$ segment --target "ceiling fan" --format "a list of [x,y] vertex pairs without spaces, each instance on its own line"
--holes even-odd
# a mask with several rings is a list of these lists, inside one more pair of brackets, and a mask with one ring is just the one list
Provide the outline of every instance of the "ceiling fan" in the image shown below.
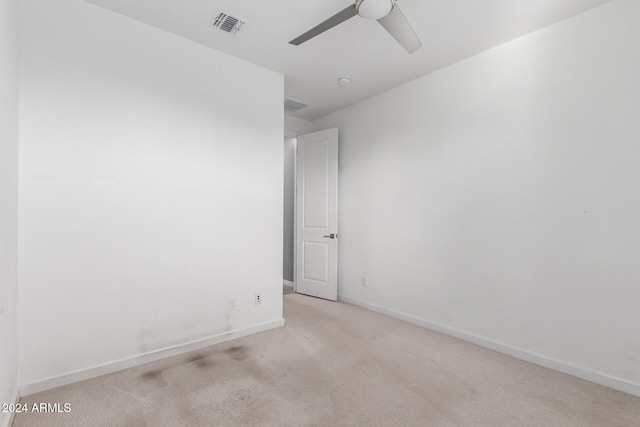
[[329,18],[315,27],[289,42],[290,44],[299,45],[313,38],[347,20],[357,15],[363,18],[371,20],[377,20],[410,54],[420,48],[422,44],[404,15],[397,4],[397,0],[355,0],[355,4],[348,7]]

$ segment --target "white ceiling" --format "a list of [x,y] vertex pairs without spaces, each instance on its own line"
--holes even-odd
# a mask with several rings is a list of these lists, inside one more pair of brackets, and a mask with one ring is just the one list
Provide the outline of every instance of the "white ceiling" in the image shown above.
[[[306,108],[292,115],[309,120],[313,120],[448,65],[609,1],[605,0],[399,0],[399,4],[423,43],[423,47],[410,56],[377,22],[355,17],[300,46],[289,45],[288,41],[353,3],[349,0],[114,0],[87,0],[87,1],[273,70],[285,75],[285,97],[308,104]],[[211,27],[211,21],[218,9],[246,20],[246,26],[234,37]],[[341,87],[336,80],[341,76],[351,76],[352,84]]]

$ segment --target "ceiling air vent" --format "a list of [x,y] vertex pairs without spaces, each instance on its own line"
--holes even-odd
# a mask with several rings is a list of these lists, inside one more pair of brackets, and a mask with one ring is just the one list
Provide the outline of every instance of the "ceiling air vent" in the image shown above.
[[286,99],[284,103],[284,110],[288,112],[296,112],[308,106],[308,105],[290,99]]
[[245,21],[239,18],[230,15],[222,11],[218,11],[213,21],[213,27],[217,28],[229,34],[234,35],[245,25]]

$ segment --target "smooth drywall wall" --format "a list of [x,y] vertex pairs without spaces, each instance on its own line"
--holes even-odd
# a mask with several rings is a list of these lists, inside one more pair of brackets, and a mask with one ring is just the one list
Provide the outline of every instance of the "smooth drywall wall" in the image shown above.
[[[20,54],[20,244],[19,383],[24,385],[184,343],[282,320],[282,266],[283,76],[79,0],[25,0],[21,2]],[[236,298],[236,311],[228,311],[228,297]],[[262,292],[262,305],[253,303],[256,292]]]
[[284,236],[283,247],[284,245],[283,276],[285,281],[294,282],[294,248],[295,244],[294,240],[295,236],[295,173],[296,151],[296,138],[292,138],[284,137]]
[[284,118],[284,122],[285,136],[290,137],[294,137],[303,134],[311,132],[312,123],[309,121],[291,116],[285,115]]
[[[18,0],[8,0],[0,2],[0,403],[12,403],[15,397],[17,372],[17,291],[18,281],[17,276],[18,184]],[[10,413],[0,412],[0,426],[5,426],[9,421]]]
[[340,227],[339,294],[345,299],[460,334],[538,360],[554,361],[573,372],[587,374],[620,388],[640,392],[640,196],[640,24],[640,1],[617,0],[456,64],[314,122],[314,129],[340,127]]

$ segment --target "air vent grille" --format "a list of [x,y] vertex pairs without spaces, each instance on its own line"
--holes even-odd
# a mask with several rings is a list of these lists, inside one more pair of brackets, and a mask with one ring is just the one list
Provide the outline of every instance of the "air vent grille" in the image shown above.
[[222,11],[218,11],[213,21],[213,27],[217,28],[229,34],[234,35],[245,25],[245,21],[239,18],[230,15]]
[[286,99],[284,103],[284,110],[288,112],[296,112],[308,106],[309,105],[300,102],[289,99]]

